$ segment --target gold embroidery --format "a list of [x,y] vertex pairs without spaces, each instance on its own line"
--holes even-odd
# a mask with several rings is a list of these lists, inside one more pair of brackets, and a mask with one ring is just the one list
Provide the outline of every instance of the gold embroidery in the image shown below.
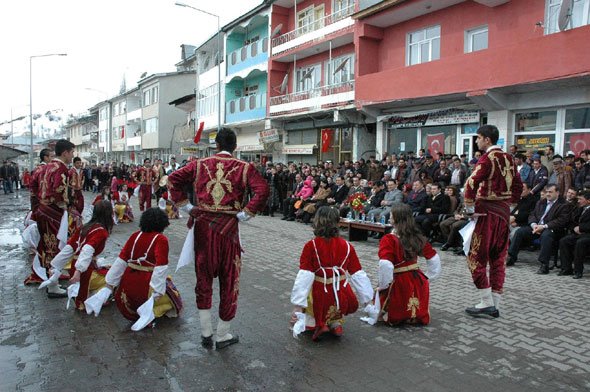
[[473,233],[470,250],[467,259],[468,266],[472,274],[477,267],[478,262],[475,258],[481,246],[482,236],[481,234]]
[[241,263],[241,259],[240,256],[236,255],[234,262],[234,264],[238,272],[234,285],[234,289],[233,292],[234,296],[234,300],[237,301],[237,297],[239,292],[240,278]]
[[213,177],[208,167],[205,164],[205,167],[209,176],[210,180],[206,185],[206,189],[211,195],[213,199],[214,205],[217,208],[219,208],[223,199],[226,194],[226,190],[224,188],[224,184],[228,192],[232,193],[232,184],[227,178],[232,172],[238,169],[238,167],[235,167],[226,174],[223,169],[224,169],[223,163],[219,162],[216,166],[215,180]]
[[410,296],[407,306],[407,310],[412,312],[411,313],[411,317],[412,319],[416,318],[416,313],[418,308],[419,310],[420,304],[419,300],[416,296],[415,298],[415,293],[413,293],[411,298]]

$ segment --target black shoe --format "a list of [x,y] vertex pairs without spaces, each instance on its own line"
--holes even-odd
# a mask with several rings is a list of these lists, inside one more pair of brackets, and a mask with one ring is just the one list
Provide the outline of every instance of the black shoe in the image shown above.
[[288,221],[293,221],[296,219],[293,217],[289,217],[285,220]]
[[517,259],[511,256],[510,256],[506,263],[507,266],[514,266],[517,261]]
[[556,268],[556,265],[554,264],[549,267],[547,268],[550,270],[552,270]]
[[216,350],[220,350],[225,348],[231,345],[235,344],[239,342],[239,338],[240,337],[236,336],[224,341],[218,342],[216,342]]
[[207,349],[212,349],[213,347],[213,340],[212,336],[208,336],[208,337],[201,336],[201,346]]
[[475,317],[484,316],[490,316],[494,318],[498,318],[500,314],[499,315],[499,310],[494,306],[489,306],[491,307],[482,308],[478,308],[474,307],[466,308],[465,311],[468,314]]
[[574,273],[573,279],[581,279],[583,276],[581,272],[578,272]]
[[571,271],[561,270],[558,274],[558,276],[569,276],[574,275],[573,271],[569,270]]
[[543,265],[540,266],[537,272],[537,274],[549,274],[549,267],[543,264]]
[[450,247],[451,246],[447,243],[444,243],[441,247],[440,249],[443,251],[447,251]]
[[283,220],[287,220],[288,218],[288,216],[284,216],[280,219]]
[[465,254],[463,250],[462,249],[460,250],[455,252],[454,254],[457,256],[465,256]]

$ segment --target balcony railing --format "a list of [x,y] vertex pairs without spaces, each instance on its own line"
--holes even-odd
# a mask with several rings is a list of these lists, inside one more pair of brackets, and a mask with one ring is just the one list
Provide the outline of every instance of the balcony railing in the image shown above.
[[308,24],[275,38],[272,39],[272,48],[286,43],[294,39],[332,24],[341,20],[351,15],[354,11],[354,4],[348,7],[314,21]]
[[264,118],[266,113],[266,94],[258,94],[256,95],[252,95],[232,100],[226,103],[226,119],[228,123],[251,120],[253,119]]
[[284,104],[306,100],[323,96],[335,95],[336,94],[354,91],[355,82],[353,80],[345,82],[324,86],[309,90],[280,96],[270,97],[270,106]]
[[[248,66],[249,65],[253,65],[257,63],[256,59],[263,61],[267,58],[268,48],[268,37],[256,41],[242,47],[232,52],[227,56],[228,66],[228,74],[230,74]],[[241,63],[245,66],[238,67]],[[253,59],[255,61],[247,61]]]

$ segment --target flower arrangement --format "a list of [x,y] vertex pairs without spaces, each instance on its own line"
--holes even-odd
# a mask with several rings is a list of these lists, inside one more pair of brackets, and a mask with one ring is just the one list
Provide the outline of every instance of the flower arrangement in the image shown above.
[[354,211],[361,212],[364,210],[364,206],[367,200],[367,196],[364,193],[360,192],[356,192],[348,197],[347,201],[348,203]]

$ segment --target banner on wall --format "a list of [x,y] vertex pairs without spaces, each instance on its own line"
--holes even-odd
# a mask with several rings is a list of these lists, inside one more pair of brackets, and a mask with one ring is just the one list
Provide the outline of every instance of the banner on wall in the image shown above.
[[276,142],[280,140],[279,133],[277,129],[268,129],[270,130],[266,130],[258,132],[258,136],[261,143],[269,143]]
[[571,134],[569,139],[570,145],[570,150],[574,152],[577,158],[583,150],[590,149],[590,132],[585,133]]
[[387,119],[388,125],[392,128],[410,128],[426,126],[451,125],[454,124],[480,123],[480,115],[479,111],[469,111],[458,109],[448,109],[444,110],[404,115],[396,115],[392,116]]
[[428,152],[432,155],[436,153],[440,154],[444,154],[444,147],[445,137],[444,133],[440,133],[436,134],[433,134],[427,135],[427,140]]
[[330,148],[332,143],[334,134],[334,130],[332,129],[322,129],[321,132],[322,141],[322,145],[321,149],[322,153],[326,153]]

